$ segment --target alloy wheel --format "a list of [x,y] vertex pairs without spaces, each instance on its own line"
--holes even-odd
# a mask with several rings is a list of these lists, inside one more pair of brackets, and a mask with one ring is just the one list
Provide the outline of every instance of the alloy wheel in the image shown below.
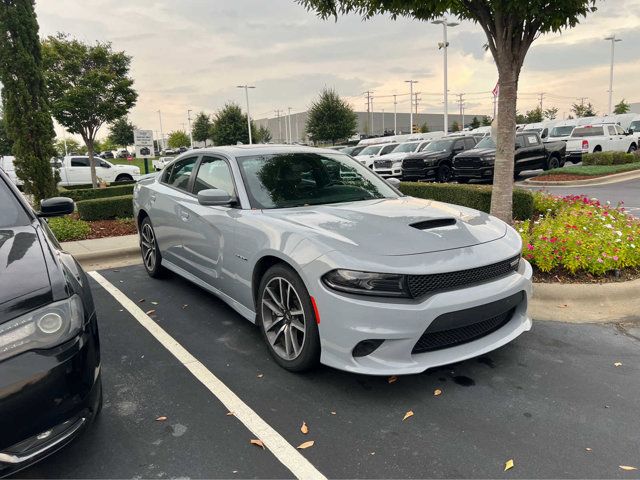
[[155,234],[154,235],[153,229],[149,223],[144,223],[141,230],[141,246],[143,261],[146,269],[151,272],[154,270],[156,264],[157,258]]
[[273,277],[263,290],[261,302],[263,327],[268,341],[275,353],[284,360],[295,360],[300,354],[304,346],[306,334],[306,320],[301,300],[294,286],[286,279],[282,277]]

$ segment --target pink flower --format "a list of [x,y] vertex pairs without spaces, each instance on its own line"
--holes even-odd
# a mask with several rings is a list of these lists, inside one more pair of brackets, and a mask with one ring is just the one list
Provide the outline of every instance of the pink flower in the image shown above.
[[598,263],[603,263],[603,259],[602,258],[598,258]]
[[614,261],[618,261],[619,257],[618,256],[614,256],[612,257]]
[[530,244],[527,245],[528,250],[534,250],[534,246]]

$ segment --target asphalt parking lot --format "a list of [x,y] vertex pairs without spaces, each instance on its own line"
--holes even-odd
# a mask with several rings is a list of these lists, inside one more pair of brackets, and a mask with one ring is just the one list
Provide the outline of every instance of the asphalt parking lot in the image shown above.
[[[640,466],[640,381],[640,341],[612,325],[570,325],[552,322],[534,322],[534,329],[512,343],[484,357],[390,382],[386,378],[359,376],[323,367],[304,375],[291,374],[278,367],[269,357],[258,330],[213,296],[173,275],[163,280],[151,280],[140,265],[99,272],[142,310],[157,324],[209,370],[293,447],[312,439],[316,444],[305,450],[298,450],[321,474],[333,478],[634,478],[638,472],[620,470],[620,465]],[[255,435],[235,416],[110,294],[92,280],[100,323],[105,401],[103,412],[91,429],[70,446],[17,476],[23,478],[243,478],[247,477],[278,478],[294,476],[275,455],[249,442]],[[516,467],[504,473],[504,463],[512,458]],[[303,421],[310,427],[307,436],[299,431]],[[408,410],[415,414],[402,421]]]

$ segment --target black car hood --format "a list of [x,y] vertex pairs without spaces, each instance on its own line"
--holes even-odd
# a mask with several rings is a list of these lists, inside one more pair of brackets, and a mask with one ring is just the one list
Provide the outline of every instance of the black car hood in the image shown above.
[[474,149],[468,150],[457,155],[457,157],[481,157],[489,155],[494,155],[497,149],[493,148],[485,148],[483,149]]
[[19,315],[51,301],[52,297],[52,292],[50,280],[41,244],[35,229],[31,226],[19,226],[15,227],[0,229],[0,324]]
[[422,159],[424,160],[442,158],[448,158],[450,155],[450,153],[445,151],[438,152],[423,152],[412,154],[406,157],[406,159]]

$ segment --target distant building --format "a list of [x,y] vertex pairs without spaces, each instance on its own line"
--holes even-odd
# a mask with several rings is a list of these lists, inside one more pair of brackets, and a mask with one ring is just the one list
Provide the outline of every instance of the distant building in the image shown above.
[[[381,135],[384,131],[393,132],[394,128],[394,112],[374,112],[373,114],[365,112],[356,112],[358,119],[357,133],[361,135]],[[273,143],[285,143],[287,136],[287,116],[255,119],[256,127],[264,126],[270,130]],[[292,138],[293,142],[303,143],[307,142],[305,127],[307,121],[308,111],[299,113],[292,113],[290,118]],[[419,113],[413,115],[413,123],[419,128],[426,122],[430,131],[444,131],[444,121],[443,114]],[[410,133],[410,114],[397,112],[397,134]],[[448,117],[450,131],[454,121],[461,125],[462,116],[450,113]],[[465,125],[469,125],[475,116],[481,122],[483,114],[464,114]],[[372,129],[368,126],[372,123]],[[373,116],[373,121],[371,122],[371,116]]]
[[636,102],[638,103],[631,103],[630,106],[630,113],[633,113],[640,114],[640,102]]

